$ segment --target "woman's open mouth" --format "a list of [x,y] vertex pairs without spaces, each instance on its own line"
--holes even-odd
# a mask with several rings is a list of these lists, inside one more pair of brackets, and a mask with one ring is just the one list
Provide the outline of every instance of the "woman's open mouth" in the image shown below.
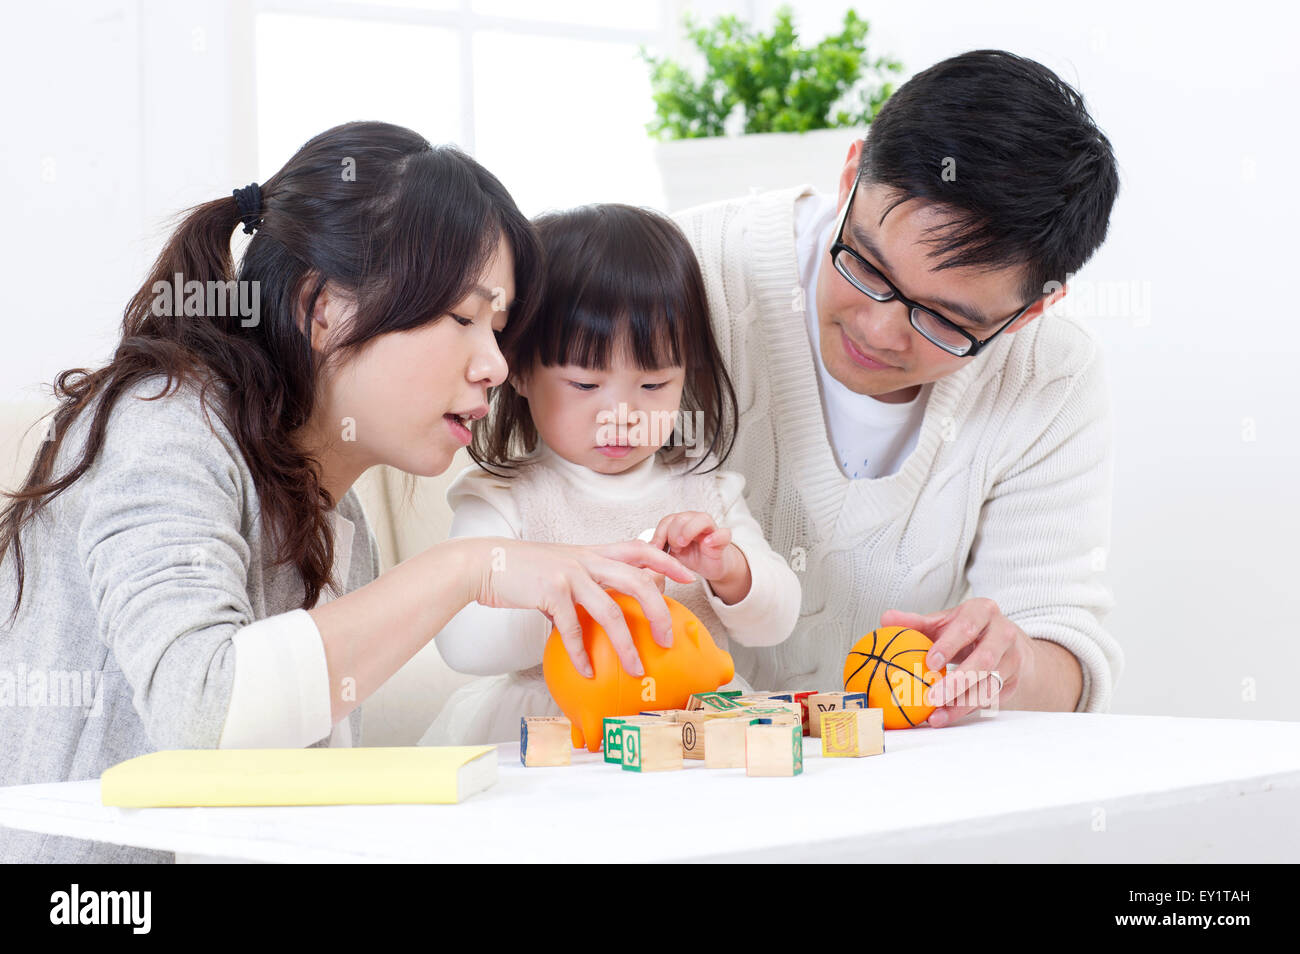
[[444,420],[452,434],[461,445],[469,445],[472,440],[472,434],[470,428],[472,421],[476,419],[476,415],[471,412],[464,414],[449,413],[444,415]]

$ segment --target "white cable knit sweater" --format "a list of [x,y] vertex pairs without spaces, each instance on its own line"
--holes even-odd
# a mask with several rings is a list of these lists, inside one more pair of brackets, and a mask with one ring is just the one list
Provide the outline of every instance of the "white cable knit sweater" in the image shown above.
[[812,188],[805,186],[700,206],[675,215],[702,263],[717,342],[736,385],[740,414],[737,446],[724,465],[746,476],[746,501],[773,549],[789,560],[802,579],[802,613],[793,635],[775,647],[732,646],[738,672],[756,687],[836,689],[847,650],[891,608],[926,614],[948,608],[971,596],[988,597],[1031,637],[1059,642],[1080,660],[1084,680],[1077,711],[1106,712],[1123,663],[1122,649],[1101,623],[1114,601],[1103,577],[1110,536],[1112,449],[1109,395],[1099,349],[1085,326],[1068,316],[1046,314],[1016,333],[1003,335],[958,370],[933,383],[916,447],[896,474],[874,479],[849,479],[837,467],[826,431],[811,344],[800,302],[793,202]]

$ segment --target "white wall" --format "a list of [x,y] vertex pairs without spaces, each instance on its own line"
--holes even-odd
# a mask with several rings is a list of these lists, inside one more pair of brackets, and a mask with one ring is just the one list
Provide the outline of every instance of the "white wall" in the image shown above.
[[[962,50],[993,46],[1035,57],[1080,87],[1120,158],[1122,186],[1108,243],[1076,281],[1075,293],[1136,287],[1148,306],[1092,317],[1106,351],[1118,421],[1114,549],[1109,561],[1118,603],[1110,621],[1129,657],[1115,700],[1115,711],[1275,719],[1300,719],[1300,694],[1288,678],[1300,662],[1297,621],[1300,441],[1300,310],[1281,285],[1293,275],[1300,245],[1293,236],[1300,205],[1290,172],[1300,144],[1294,119],[1300,86],[1293,46],[1297,17],[1260,3],[1184,5],[1159,13],[1115,0],[1092,1],[1066,16],[1030,2],[857,4],[873,24],[872,43],[916,70]],[[114,343],[122,306],[160,246],[163,215],[257,178],[255,79],[247,26],[252,3],[108,1],[91,4],[30,4],[7,8],[9,45],[0,63],[4,148],[0,153],[10,215],[0,246],[7,298],[0,355],[0,400],[30,395],[62,368],[100,362]],[[837,27],[846,3],[798,3],[798,20],[810,38]],[[766,22],[776,2],[710,3],[688,4],[708,13],[731,7]],[[1243,680],[1254,680],[1256,701],[1243,700]]]
[[143,280],[167,233],[167,219],[186,206],[224,194],[255,177],[256,142],[245,135],[253,130],[251,58],[244,41],[249,4],[207,0],[177,4],[145,0],[98,0],[92,3],[40,2],[7,7],[7,51],[0,61],[2,151],[0,173],[7,186],[8,223],[0,240],[0,261],[7,297],[0,362],[0,399],[34,398],[64,368],[98,364],[110,356],[118,336],[123,306]]

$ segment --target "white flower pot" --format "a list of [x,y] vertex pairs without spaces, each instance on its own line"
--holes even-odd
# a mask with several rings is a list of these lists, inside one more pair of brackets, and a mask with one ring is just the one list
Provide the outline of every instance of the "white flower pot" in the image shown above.
[[852,141],[866,137],[866,127],[817,130],[805,133],[766,133],[668,141],[655,143],[655,157],[662,181],[666,210],[672,212],[702,203],[736,197],[757,191],[809,184],[824,192],[834,191]]

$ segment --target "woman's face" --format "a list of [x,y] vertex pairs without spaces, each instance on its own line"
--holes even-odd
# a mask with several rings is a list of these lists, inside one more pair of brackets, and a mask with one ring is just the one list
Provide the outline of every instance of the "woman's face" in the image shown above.
[[515,387],[528,402],[532,418],[541,439],[563,458],[603,474],[623,473],[644,461],[669,440],[678,417],[685,380],[684,367],[676,366],[649,371],[639,368],[621,351],[607,370],[594,371],[571,365],[533,368],[528,375],[515,379]]
[[[317,430],[333,456],[336,475],[351,475],[352,480],[374,464],[386,464],[412,474],[432,477],[446,471],[455,453],[470,442],[469,419],[481,419],[488,409],[488,389],[505,381],[508,369],[495,337],[505,327],[515,292],[513,256],[504,239],[477,279],[477,287],[444,317],[410,331],[383,334],[371,340],[353,360],[327,376]],[[339,316],[347,307],[336,298],[325,310],[328,323],[331,307]]]

